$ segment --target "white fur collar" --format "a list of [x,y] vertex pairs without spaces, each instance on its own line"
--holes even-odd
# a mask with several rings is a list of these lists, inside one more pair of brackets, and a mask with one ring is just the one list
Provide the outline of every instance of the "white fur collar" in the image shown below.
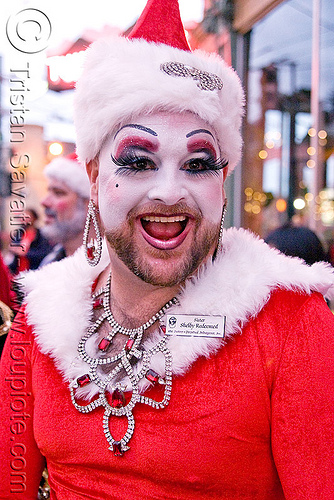
[[[310,267],[304,264],[301,260],[287,257],[268,247],[264,242],[245,230],[232,228],[224,232],[224,251],[222,255],[187,282],[179,298],[181,304],[170,309],[169,313],[176,312],[185,314],[226,315],[226,339],[239,332],[245,323],[258,314],[268,300],[272,291],[277,288],[301,291],[308,294],[317,291],[328,297],[334,297],[334,273],[330,265],[323,263],[317,263]],[[27,273],[24,278],[27,295],[26,304],[28,323],[34,326],[36,341],[41,351],[53,358],[56,366],[67,382],[87,372],[87,364],[77,357],[78,342],[89,326],[92,308],[91,291],[92,283],[108,263],[108,253],[104,251],[100,264],[92,269],[86,262],[82,247],[72,256],[61,261],[53,263],[39,270]],[[223,341],[216,339],[171,337],[168,344],[173,356],[173,373],[180,375],[186,372],[199,356],[208,356],[221,347]],[[92,383],[82,389],[82,395],[89,397],[98,392],[97,387]],[[163,376],[165,367],[157,356],[152,367]],[[146,343],[144,347],[148,349],[154,341]]]

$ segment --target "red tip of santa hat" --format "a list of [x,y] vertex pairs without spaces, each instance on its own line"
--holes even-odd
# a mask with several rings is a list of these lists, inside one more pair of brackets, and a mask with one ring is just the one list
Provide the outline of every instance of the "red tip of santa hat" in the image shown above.
[[71,153],[67,155],[66,154],[66,158],[67,158],[74,161],[78,161],[78,157],[76,153],[77,152],[72,152],[74,153]]
[[176,48],[187,51],[191,51],[186,38],[185,33],[180,14],[178,0],[148,0],[145,8],[137,22],[128,37],[129,39],[136,38],[142,38],[149,42],[160,43]]

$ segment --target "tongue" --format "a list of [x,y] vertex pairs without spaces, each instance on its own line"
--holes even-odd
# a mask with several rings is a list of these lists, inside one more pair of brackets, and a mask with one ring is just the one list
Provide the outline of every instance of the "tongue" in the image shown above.
[[174,222],[166,223],[154,222],[142,221],[142,224],[146,232],[151,236],[157,239],[166,240],[171,239],[177,236],[182,232],[183,228],[180,222]]

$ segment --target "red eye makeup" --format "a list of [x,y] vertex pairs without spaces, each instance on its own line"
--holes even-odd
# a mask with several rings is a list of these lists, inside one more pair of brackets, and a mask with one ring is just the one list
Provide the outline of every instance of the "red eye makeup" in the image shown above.
[[154,153],[158,150],[159,144],[148,139],[138,136],[128,136],[121,140],[116,149],[115,155],[114,155],[117,160],[118,158],[129,150],[133,150],[138,149],[142,151],[150,152]]

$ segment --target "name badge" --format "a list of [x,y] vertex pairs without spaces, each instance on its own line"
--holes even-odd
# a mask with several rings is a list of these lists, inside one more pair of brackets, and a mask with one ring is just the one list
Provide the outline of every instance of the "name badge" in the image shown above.
[[174,336],[201,337],[208,337],[225,338],[225,332],[226,316],[207,316],[175,314],[167,315],[166,330],[166,335]]

